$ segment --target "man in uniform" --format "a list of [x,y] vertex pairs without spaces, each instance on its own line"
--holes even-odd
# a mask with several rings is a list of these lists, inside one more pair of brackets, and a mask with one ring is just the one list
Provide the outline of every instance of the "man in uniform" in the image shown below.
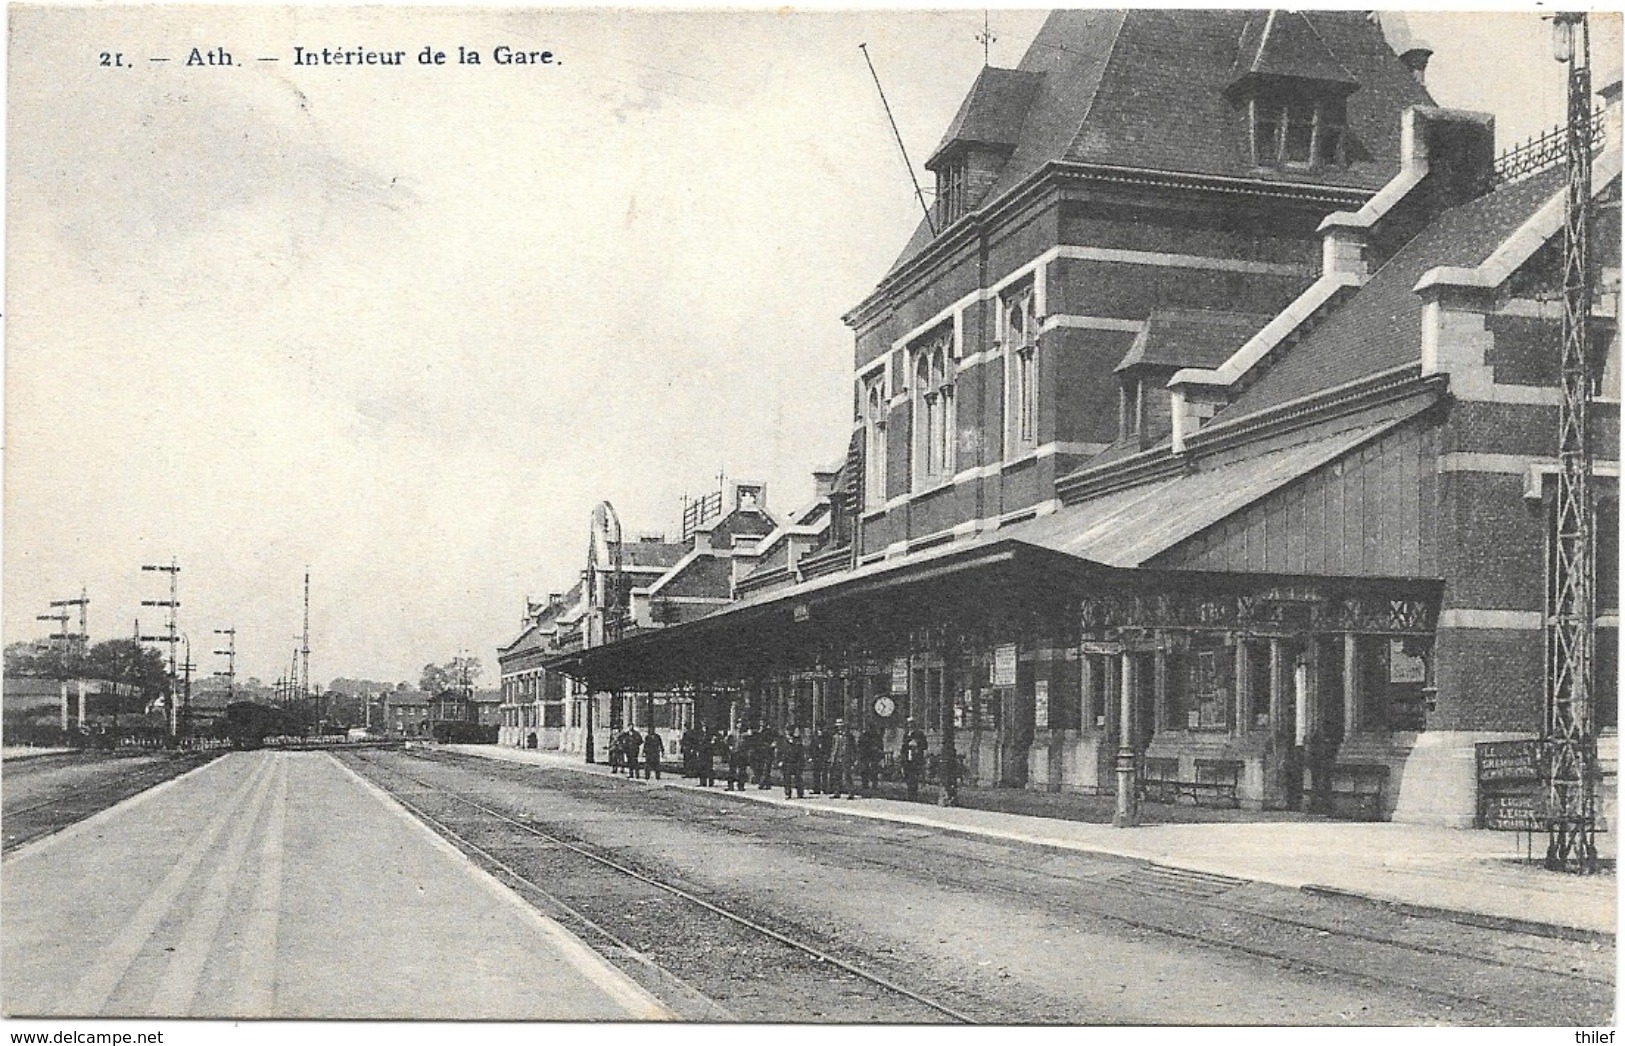
[[634,726],[629,725],[622,737],[622,763],[626,766],[629,776],[634,779],[638,778],[641,752],[643,739]]
[[682,766],[682,776],[688,777],[697,775],[697,749],[699,738],[699,731],[691,724],[680,735],[679,747]]
[[726,740],[728,767],[727,790],[744,790],[748,761],[748,752],[746,739],[737,730],[728,734]]
[[905,779],[908,798],[912,799],[917,798],[919,785],[926,768],[928,744],[926,735],[917,725],[915,720],[911,717],[905,720],[905,729],[899,759]]
[[836,719],[829,760],[830,795],[839,799],[844,791],[847,798],[857,798],[854,777],[854,771],[857,755],[857,739],[846,726],[844,719]]
[[792,726],[780,736],[777,745],[777,758],[783,774],[784,795],[787,799],[791,798],[793,783],[796,798],[804,798],[803,769],[806,751],[799,727]]
[[821,720],[816,723],[808,741],[806,753],[810,764],[812,779],[812,791],[814,795],[821,795],[826,789],[829,736],[826,724]]
[[763,725],[758,732],[753,761],[753,772],[759,789],[765,790],[771,787],[773,766],[775,761],[777,734],[771,725]]
[[863,730],[858,740],[857,754],[859,774],[865,797],[872,797],[878,786],[884,751],[883,735],[878,725],[872,723]]
[[721,734],[713,736],[702,727],[698,730],[694,756],[695,767],[698,783],[702,787],[713,787],[715,773],[714,762],[715,756],[722,747]]
[[652,777],[657,780],[661,778],[661,760],[663,753],[663,742],[658,733],[652,727],[642,741],[642,753],[645,770],[645,779]]

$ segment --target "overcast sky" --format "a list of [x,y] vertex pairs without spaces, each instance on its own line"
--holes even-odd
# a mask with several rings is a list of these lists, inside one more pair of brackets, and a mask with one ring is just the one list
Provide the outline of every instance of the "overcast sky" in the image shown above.
[[[301,571],[312,571],[312,675],[415,680],[421,664],[472,651],[495,673],[494,647],[514,635],[525,598],[568,587],[583,564],[591,506],[610,499],[629,532],[674,530],[682,496],[714,489],[717,473],[768,481],[770,508],[787,511],[811,496],[810,470],[842,457],[849,428],[851,337],[839,318],[875,284],[910,233],[919,213],[858,45],[867,42],[916,165],[933,148],[982,62],[980,11],[830,14],[553,13],[496,9],[12,8],[9,63],[4,627],[7,641],[39,635],[47,602],[88,588],[93,639],[156,630],[162,583],[142,563],[181,564],[181,624],[205,673],[213,628],[237,627],[240,674],[272,679],[286,668],[299,630]],[[1410,16],[1413,31],[1436,48],[1428,84],[1442,104],[1494,111],[1504,142],[1559,120],[1562,79],[1537,16]],[[295,47],[408,52],[403,68],[296,68]],[[1044,16],[994,10],[994,64],[1015,65]],[[557,66],[495,66],[492,48],[553,51]],[[185,68],[191,47],[229,51],[232,68]],[[445,66],[418,65],[425,45],[449,53]],[[483,65],[456,65],[457,46],[480,50]],[[100,67],[104,50],[133,67]]]

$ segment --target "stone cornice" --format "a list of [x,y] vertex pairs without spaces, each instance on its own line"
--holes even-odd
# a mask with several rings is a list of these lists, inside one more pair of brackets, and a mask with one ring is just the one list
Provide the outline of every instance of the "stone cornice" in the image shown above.
[[1406,364],[1327,389],[1227,422],[1215,424],[1192,434],[1186,441],[1186,454],[1200,456],[1416,396],[1425,396],[1436,401],[1442,394],[1446,385],[1442,379],[1422,377],[1420,362]]
[[1431,404],[1442,396],[1446,383],[1440,378],[1421,378],[1420,363],[1411,363],[1325,390],[1228,422],[1205,428],[1187,439],[1184,454],[1174,454],[1171,445],[1160,446],[1133,456],[1085,468],[1057,480],[1057,493],[1068,504],[1180,473],[1201,457],[1313,425],[1412,398],[1427,398]]
[[841,318],[853,330],[865,324],[884,306],[899,287],[920,278],[954,252],[965,249],[973,240],[984,238],[996,226],[1010,220],[1013,215],[1046,199],[1052,191],[1068,184],[1124,184],[1156,188],[1174,188],[1271,199],[1284,199],[1359,208],[1376,190],[1290,183],[1051,160],[999,197],[955,222],[906,262],[886,275],[872,292]]

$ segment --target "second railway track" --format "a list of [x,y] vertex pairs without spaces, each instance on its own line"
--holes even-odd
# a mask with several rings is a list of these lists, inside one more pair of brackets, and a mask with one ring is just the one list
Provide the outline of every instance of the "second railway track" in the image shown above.
[[770,919],[675,884],[617,857],[362,754],[346,761],[444,837],[592,944],[686,1019],[793,1022],[973,1023],[1011,1020],[1013,1015],[986,1011],[985,1000],[944,1001],[907,986],[885,971],[841,954],[803,927],[769,924]]
[[[612,791],[616,807],[631,816],[700,819],[710,829],[752,844],[766,841],[804,853],[812,862],[832,861],[880,870],[933,868],[933,878],[1077,913],[1082,918],[1110,921],[1133,933],[1148,933],[1278,964],[1311,976],[1353,979],[1380,990],[1396,988],[1432,999],[1449,1021],[1517,1023],[1548,1009],[1604,1012],[1598,1000],[1612,999],[1612,944],[1525,938],[1515,933],[1367,911],[1351,912],[1348,903],[1311,901],[1296,893],[1232,880],[1187,882],[1190,874],[1123,863],[1124,871],[1091,876],[1087,888],[1056,891],[1056,877],[1069,878],[1040,851],[957,852],[961,846],[932,838],[891,838],[878,846],[863,833],[832,831],[808,832],[802,819],[787,821],[767,807],[715,818],[689,792],[625,787],[626,782],[550,774],[547,788],[600,803]],[[474,770],[467,757],[427,752],[413,754],[425,768]],[[516,765],[479,765],[480,776],[535,783],[535,772]],[[1020,1016],[1000,1012],[982,1020],[1019,1020]]]

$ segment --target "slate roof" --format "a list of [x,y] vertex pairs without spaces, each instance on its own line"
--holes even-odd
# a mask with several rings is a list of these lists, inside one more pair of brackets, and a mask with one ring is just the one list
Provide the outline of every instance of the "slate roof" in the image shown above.
[[1252,76],[1287,77],[1313,80],[1355,87],[1359,82],[1330,51],[1319,34],[1301,12],[1272,10],[1262,19],[1250,18],[1242,36],[1236,72],[1237,81]]
[[[1399,171],[1400,112],[1409,105],[1433,105],[1431,97],[1393,52],[1378,25],[1361,11],[1318,10],[1293,16],[1309,29],[1317,56],[1307,60],[1307,69],[1338,75],[1328,60],[1359,83],[1346,107],[1352,161],[1344,168],[1306,170],[1262,169],[1252,166],[1242,107],[1226,94],[1238,71],[1263,56],[1264,68],[1283,69],[1291,64],[1283,51],[1302,31],[1282,28],[1268,50],[1243,57],[1245,35],[1261,36],[1269,12],[1238,10],[1057,10],[1050,15],[1016,69],[1038,78],[1008,160],[983,201],[990,204],[1050,161],[1070,161],[1198,175],[1235,177],[1376,191]],[[934,238],[923,220],[892,269],[915,257]],[[993,105],[971,104],[979,92],[975,85],[960,112],[992,113]]]
[[1444,212],[1400,249],[1351,297],[1214,418],[1216,422],[1229,420],[1420,360],[1422,298],[1413,289],[1423,274],[1437,266],[1477,266],[1564,185],[1565,172],[1560,167],[1502,188]]
[[1213,465],[1202,464],[1193,471],[1096,498],[1026,522],[991,532],[992,536],[1020,541],[1115,567],[1136,568],[1223,519],[1402,423],[1406,415],[1335,431],[1308,433],[1302,443]]
[[1136,366],[1152,366],[1213,368],[1224,362],[1251,337],[1264,327],[1271,317],[1266,315],[1224,312],[1213,310],[1160,308],[1153,311],[1116,370],[1120,372]]
[[498,649],[499,656],[516,654],[546,646],[552,625],[581,600],[584,582],[578,581],[556,605],[544,608],[533,623],[529,625],[509,644]]
[[1381,420],[1304,432],[1301,442],[1249,457],[1237,458],[1095,498],[1034,519],[985,532],[967,540],[951,542],[797,584],[752,594],[706,616],[709,621],[725,620],[751,608],[780,603],[856,582],[907,574],[910,569],[1004,542],[1018,542],[1115,568],[1137,568],[1176,545],[1304,475],[1339,458],[1412,417],[1419,407]]
[[644,567],[666,569],[676,564],[688,550],[687,544],[661,541],[639,541],[623,542],[623,565],[631,567]]
[[1017,143],[1021,127],[1043,74],[986,66],[980,73],[939,145],[924,165],[932,170],[950,147],[960,143],[1010,147]]

